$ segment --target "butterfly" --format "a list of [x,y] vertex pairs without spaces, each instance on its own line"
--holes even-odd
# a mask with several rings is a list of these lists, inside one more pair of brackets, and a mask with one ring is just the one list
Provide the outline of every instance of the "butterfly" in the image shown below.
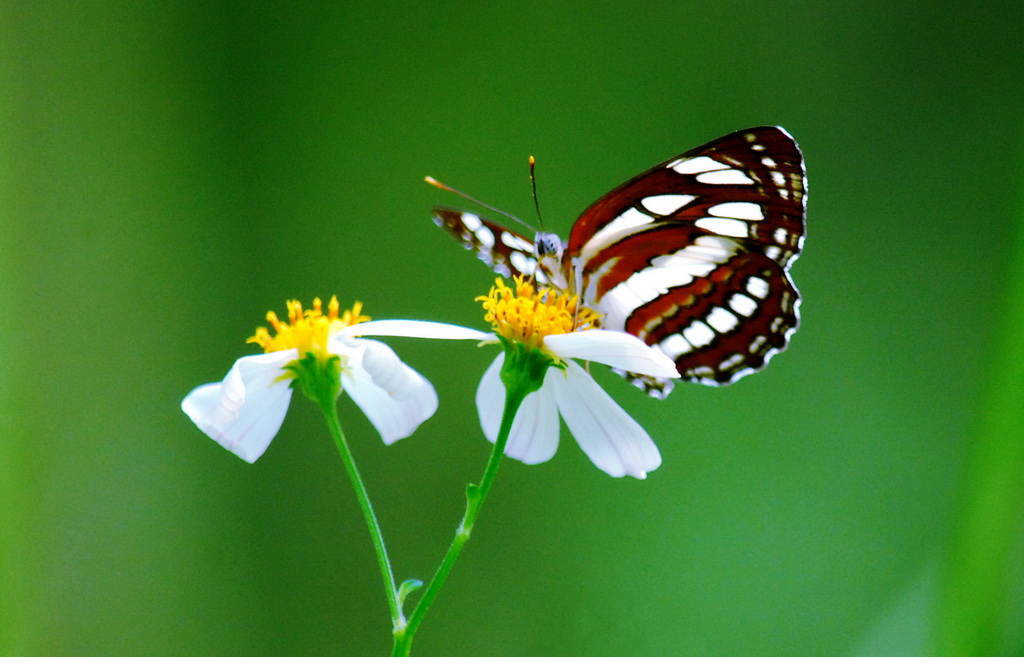
[[[631,333],[673,359],[682,380],[713,386],[726,385],[763,368],[772,356],[785,349],[799,322],[800,296],[788,272],[804,242],[807,180],[802,154],[793,137],[780,127],[763,126],[737,131],[698,147],[650,169],[602,196],[577,218],[565,243],[555,234],[539,232],[533,240],[476,214],[446,207],[435,207],[432,219],[499,274],[533,276],[540,283],[580,296],[582,303],[603,313],[602,328]],[[671,391],[672,380],[619,372],[653,396],[664,397]]]

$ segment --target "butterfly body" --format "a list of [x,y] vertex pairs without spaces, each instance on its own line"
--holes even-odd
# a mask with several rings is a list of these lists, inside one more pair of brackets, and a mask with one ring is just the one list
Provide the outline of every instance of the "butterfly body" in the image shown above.
[[[540,233],[532,240],[470,212],[436,207],[433,219],[501,275],[534,275],[539,282],[580,296],[584,303],[604,314],[603,328],[631,333],[672,357],[683,380],[709,385],[726,385],[764,367],[768,360],[786,347],[799,322],[799,295],[788,272],[803,247],[807,181],[801,152],[792,137],[779,127],[757,127],[732,133],[658,165],[603,196],[580,215],[565,242],[552,233]],[[653,395],[665,396],[671,388],[671,381],[624,374]]]

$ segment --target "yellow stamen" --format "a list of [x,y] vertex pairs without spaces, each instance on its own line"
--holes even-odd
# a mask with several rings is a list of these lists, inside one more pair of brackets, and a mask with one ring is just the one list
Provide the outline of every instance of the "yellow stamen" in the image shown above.
[[533,348],[542,348],[545,336],[596,328],[600,325],[601,315],[592,309],[581,306],[577,296],[562,293],[550,288],[536,288],[532,282],[521,276],[515,276],[514,281],[516,287],[514,291],[498,278],[487,296],[476,297],[486,311],[485,319],[493,325],[496,332],[504,338],[522,343]]
[[266,319],[276,334],[272,336],[265,327],[258,327],[253,335],[246,342],[258,344],[266,352],[281,351],[296,348],[301,356],[312,352],[323,362],[329,355],[327,348],[327,340],[338,331],[348,326],[368,321],[370,318],[361,314],[362,306],[361,302],[356,302],[339,317],[339,305],[336,296],[332,296],[325,316],[320,298],[314,299],[312,309],[304,311],[300,302],[296,300],[287,300],[288,321],[283,323],[273,311],[267,312]]

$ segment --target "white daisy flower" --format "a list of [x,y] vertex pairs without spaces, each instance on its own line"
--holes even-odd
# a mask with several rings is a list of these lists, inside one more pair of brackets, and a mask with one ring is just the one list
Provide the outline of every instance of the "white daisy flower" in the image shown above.
[[612,399],[574,359],[596,362],[644,375],[679,378],[674,363],[661,351],[650,347],[637,337],[622,332],[598,329],[600,314],[588,308],[580,307],[577,297],[548,289],[536,290],[530,282],[517,276],[514,291],[498,279],[487,297],[482,297],[487,316],[506,348],[487,369],[478,388],[476,399],[483,431],[492,444],[496,440],[505,403],[505,390],[501,374],[509,348],[539,350],[550,358],[552,365],[545,370],[540,388],[526,396],[515,418],[504,453],[529,465],[550,460],[557,449],[561,416],[579,445],[597,467],[615,478],[629,475],[641,479],[661,464],[660,453],[647,432]]
[[322,365],[337,357],[340,365],[339,386],[362,409],[387,445],[408,436],[437,409],[437,396],[431,384],[417,372],[402,362],[392,349],[379,341],[362,338],[369,335],[482,340],[491,336],[479,331],[440,323],[409,320],[386,320],[373,322],[361,314],[360,302],[339,316],[338,300],[332,297],[325,316],[320,299],[316,299],[311,310],[304,311],[298,301],[288,301],[289,321],[281,322],[273,311],[267,314],[267,320],[275,331],[274,337],[262,326],[248,341],[262,346],[266,353],[239,358],[222,382],[200,386],[187,395],[180,407],[202,431],[245,461],[252,463],[263,454],[281,426],[291,399],[299,360],[312,353]]

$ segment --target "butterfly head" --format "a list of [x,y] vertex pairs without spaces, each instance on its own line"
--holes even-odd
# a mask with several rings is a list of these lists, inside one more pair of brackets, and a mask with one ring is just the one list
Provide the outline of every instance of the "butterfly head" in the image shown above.
[[548,257],[552,257],[560,261],[563,249],[563,244],[561,238],[554,233],[538,232],[535,238],[535,254],[538,260]]
[[561,265],[564,245],[560,237],[553,233],[537,232],[534,241],[534,254],[536,261],[536,270],[544,275],[539,279],[544,283],[551,285],[560,290],[569,290]]

